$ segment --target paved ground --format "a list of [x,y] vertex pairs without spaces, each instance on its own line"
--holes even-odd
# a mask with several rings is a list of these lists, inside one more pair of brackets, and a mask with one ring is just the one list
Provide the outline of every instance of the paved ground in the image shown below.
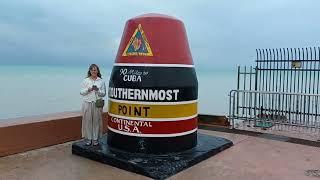
[[[196,165],[169,178],[175,180],[181,179],[186,180],[190,179],[203,180],[211,179],[220,180],[265,180],[320,180],[320,149],[316,147],[307,146],[260,138],[236,134],[232,134],[220,132],[199,130],[200,132],[227,138],[234,142],[234,146]],[[71,142],[63,144],[31,151],[15,155],[0,158],[0,180],[88,180],[98,180],[107,179],[114,180],[121,179],[130,180],[149,179],[149,178],[93,161],[77,156],[71,154]]]

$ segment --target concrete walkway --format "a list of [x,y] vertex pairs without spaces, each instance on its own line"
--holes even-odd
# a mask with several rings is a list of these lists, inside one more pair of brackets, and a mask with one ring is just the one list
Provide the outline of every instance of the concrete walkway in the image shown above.
[[[200,180],[206,180],[210,179],[219,180],[291,180],[320,180],[320,148],[308,146],[242,135],[211,131],[199,130],[199,132],[222,137],[232,140],[234,142],[234,146],[204,161],[169,178],[176,180],[180,179],[187,180],[191,179]],[[114,180],[128,180],[149,179],[149,178],[93,161],[77,156],[71,154],[71,143],[67,143],[58,145],[0,158],[0,180],[97,180],[107,179]]]

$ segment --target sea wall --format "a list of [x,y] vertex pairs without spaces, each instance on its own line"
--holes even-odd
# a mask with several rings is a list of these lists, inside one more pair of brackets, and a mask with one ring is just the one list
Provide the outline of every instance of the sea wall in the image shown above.
[[[3,120],[0,121],[0,157],[9,155],[30,150],[58,144],[80,139],[81,137],[81,116],[80,112],[62,112],[64,113],[59,113],[37,116]],[[107,117],[107,113],[103,113],[104,119],[108,118]],[[104,122],[104,130],[106,133],[107,126]]]
[[[63,113],[58,113],[43,115],[11,119],[1,120],[0,123],[0,157],[32,150],[67,142],[76,140],[81,139],[81,116],[80,112],[61,112]],[[225,116],[203,115],[200,114],[198,121],[199,125],[207,124],[212,125],[228,126],[227,118]],[[105,120],[103,125],[104,133],[107,132],[107,125]],[[107,119],[107,111],[103,115],[103,119]]]

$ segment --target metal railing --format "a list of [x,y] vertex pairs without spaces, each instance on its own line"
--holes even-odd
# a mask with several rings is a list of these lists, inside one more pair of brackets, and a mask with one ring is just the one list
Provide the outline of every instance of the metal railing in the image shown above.
[[234,127],[235,129],[236,121],[241,121],[245,122],[249,126],[256,126],[264,127],[268,126],[270,127],[278,124],[283,125],[297,126],[302,127],[315,128],[320,129],[320,109],[319,105],[320,99],[320,94],[289,93],[260,91],[238,90],[231,90],[229,96],[230,96],[229,107],[229,119],[232,124],[233,129]]
[[318,105],[320,90],[320,47],[312,47],[308,48],[289,48],[267,49],[256,49],[256,67],[242,68],[238,67],[238,74],[237,89],[230,92],[230,111],[229,115],[234,119],[238,119],[254,121],[268,121],[278,123],[286,123],[291,125],[295,125],[311,127],[317,126],[319,113]]

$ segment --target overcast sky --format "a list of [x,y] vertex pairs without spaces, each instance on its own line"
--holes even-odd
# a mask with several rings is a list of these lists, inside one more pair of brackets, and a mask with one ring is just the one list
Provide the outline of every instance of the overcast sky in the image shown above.
[[255,48],[302,47],[319,46],[320,34],[319,12],[320,0],[210,0],[205,1],[197,0],[192,1],[182,0],[119,0],[114,1],[102,0],[0,0],[0,64],[79,65],[94,63],[108,65],[113,63],[126,20],[145,13],[160,13],[174,16],[183,21],[185,25],[194,62],[200,68],[227,68],[239,65],[253,65],[255,57]]

